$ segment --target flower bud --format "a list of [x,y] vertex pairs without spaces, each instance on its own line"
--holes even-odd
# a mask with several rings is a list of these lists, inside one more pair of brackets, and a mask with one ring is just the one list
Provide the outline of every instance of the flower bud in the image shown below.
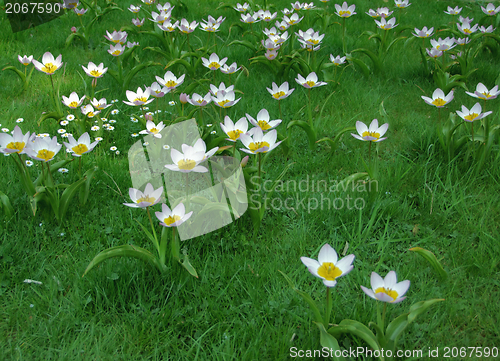
[[72,34],[73,33],[76,33],[77,32],[77,28],[73,26],[71,29]]
[[245,167],[247,165],[249,158],[248,154],[247,156],[246,156],[242,159],[240,164],[241,164],[242,167]]
[[180,101],[182,104],[186,104],[188,102],[187,99],[187,94],[185,93],[181,93],[179,97]]
[[153,116],[151,114],[147,113],[146,115],[145,113],[145,119],[148,120],[152,121],[153,120]]

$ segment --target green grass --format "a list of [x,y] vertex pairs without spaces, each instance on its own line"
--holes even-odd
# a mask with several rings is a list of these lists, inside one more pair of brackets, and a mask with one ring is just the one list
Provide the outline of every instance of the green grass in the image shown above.
[[[322,303],[326,289],[320,280],[313,277],[299,260],[301,256],[315,258],[323,243],[329,243],[340,253],[348,243],[348,252],[356,255],[353,272],[339,279],[334,294],[333,322],[348,318],[366,323],[376,319],[376,302],[364,295],[359,286],[369,286],[371,271],[384,275],[394,269],[399,279],[412,281],[405,302],[388,306],[388,321],[409,309],[412,303],[433,298],[445,298],[415,321],[400,340],[399,350],[440,349],[441,358],[445,347],[498,347],[500,250],[498,246],[500,217],[498,139],[484,168],[477,174],[465,148],[449,162],[436,137],[437,110],[424,103],[419,96],[432,94],[436,86],[423,69],[416,42],[407,46],[400,42],[387,56],[382,73],[364,77],[359,68],[348,66],[339,83],[311,90],[316,116],[324,105],[322,118],[318,120],[318,137],[331,136],[358,120],[368,123],[375,118],[390,124],[386,140],[371,151],[379,164],[378,187],[375,196],[359,191],[322,192],[317,190],[298,191],[284,189],[273,196],[279,206],[291,197],[290,205],[268,210],[255,243],[252,239],[252,223],[248,215],[219,230],[182,243],[201,278],[195,279],[176,266],[164,275],[134,259],[112,259],[82,278],[86,266],[98,252],[113,246],[131,243],[152,250],[134,219],[147,225],[147,214],[121,205],[129,200],[128,148],[139,139],[129,135],[145,128],[128,120],[135,110],[121,102],[127,98],[109,74],[98,80],[99,98],[119,99],[114,132],[103,131],[104,141],[83,159],[86,168],[95,163],[100,169],[93,180],[89,202],[83,206],[75,199],[62,226],[39,215],[34,216],[10,158],[0,156],[0,190],[8,195],[16,213],[10,220],[0,212],[0,359],[13,360],[290,360],[290,347],[306,350],[320,349],[319,334],[307,304],[290,288],[278,270],[288,275],[296,285]],[[0,15],[0,69],[10,64],[22,69],[16,55],[34,55],[38,60],[45,51],[63,55],[64,69],[57,70],[55,79],[63,96],[75,91],[81,96],[91,84],[81,67],[91,61],[116,69],[116,59],[108,54],[104,31],[132,25],[127,7],[135,1],[119,2],[123,12],[114,11],[93,26],[90,37],[91,49],[84,49],[79,41],[67,48],[63,46],[72,26],[79,24],[74,13],[27,31],[12,34],[5,15]],[[276,79],[266,67],[250,64],[251,50],[240,46],[222,47],[235,39],[251,39],[251,35],[230,24],[240,23],[238,13],[231,9],[214,10],[220,3],[187,1],[185,10],[178,3],[171,16],[197,21],[210,15],[227,17],[218,36],[219,55],[248,68],[249,76],[241,76],[236,86],[243,99],[226,113],[235,121],[247,113],[254,116],[265,107],[273,119],[279,118],[278,107],[265,88],[287,80],[296,91],[281,103],[284,122],[278,129],[284,133],[287,121],[306,118],[307,93],[296,83],[294,70],[287,79]],[[264,169],[264,179],[275,179],[287,164],[294,162],[283,181],[339,181],[353,173],[366,171],[361,159],[367,159],[367,145],[346,134],[335,153],[322,144],[310,151],[304,131],[294,127],[289,134],[291,149],[286,158],[279,147],[272,151]],[[35,70],[28,90],[20,95],[21,83],[13,72],[0,71],[0,126],[14,129],[16,118],[23,117],[22,130],[54,135],[60,127],[52,118],[36,125],[42,111],[52,110],[49,77]],[[443,13],[447,6],[463,6],[462,14],[479,20],[483,15],[478,3],[462,1],[416,1],[403,13],[400,26],[445,28],[451,17]],[[376,28],[365,12],[380,6],[394,7],[391,2],[356,1],[356,15],[347,21],[347,48],[377,48],[362,32]],[[465,83],[471,92],[479,81],[491,88],[499,75],[498,46],[480,52],[473,62],[478,69]],[[364,209],[307,209],[308,202],[323,197],[330,199],[362,198]],[[318,56],[342,55],[341,25],[330,25]],[[130,34],[130,40],[140,42],[135,62],[153,60],[166,65],[166,59],[143,48],[160,45],[156,38]],[[408,249],[417,246],[433,251],[450,276],[442,282],[428,263]],[[154,66],[139,73],[130,84],[129,90],[150,84],[167,71]],[[442,115],[476,103],[457,86],[454,100],[443,110]],[[490,125],[500,122],[498,99],[488,102]],[[342,348],[367,346],[360,340],[346,335],[338,340]],[[219,113],[208,108],[204,115],[221,136]],[[168,105],[170,94],[159,102],[166,121],[176,109]],[[197,28],[192,44],[196,48],[204,44],[207,35]],[[55,175],[62,182],[78,180],[72,163],[68,174]],[[289,1],[275,1],[275,12],[290,6]],[[177,97],[194,79],[188,76],[176,93]],[[213,77],[200,68],[195,75],[198,80]],[[178,77],[186,71],[179,65],[171,68]],[[229,83],[229,77],[217,74],[217,82]],[[43,285],[22,283],[24,279],[39,280]],[[200,85],[193,91],[204,95],[208,90]],[[62,150],[55,159],[72,158]],[[117,156],[108,149],[114,145],[122,152]],[[38,175],[39,163],[29,169]],[[382,101],[387,115],[379,113]],[[445,31],[432,38],[449,36]],[[410,29],[401,33],[411,38]],[[335,2],[328,3],[331,14]],[[254,24],[256,34],[262,25]],[[303,22],[297,28],[308,29]]]

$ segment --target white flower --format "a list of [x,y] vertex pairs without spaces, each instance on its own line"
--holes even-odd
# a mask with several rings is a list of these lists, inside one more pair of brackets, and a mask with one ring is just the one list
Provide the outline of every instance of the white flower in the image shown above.
[[186,214],[185,211],[185,207],[183,203],[179,203],[172,211],[166,204],[162,204],[162,212],[155,212],[156,217],[161,221],[160,225],[167,227],[178,227],[192,216],[193,211]]
[[402,297],[408,290],[410,285],[410,281],[406,280],[398,283],[396,273],[395,271],[390,271],[383,280],[381,276],[374,272],[372,272],[371,277],[371,290],[363,286],[360,286],[364,293],[375,300],[379,300],[383,302],[394,303],[398,303],[404,300],[407,297]]
[[387,137],[381,138],[386,132],[390,124],[386,123],[379,127],[377,119],[373,119],[369,127],[369,128],[363,123],[359,121],[356,122],[356,128],[359,135],[351,133],[351,135],[357,139],[364,141],[369,141],[378,142],[383,141]]
[[318,255],[318,261],[307,257],[300,257],[303,263],[314,276],[322,279],[326,287],[334,287],[337,283],[336,279],[349,273],[353,268],[352,263],[355,257],[353,254],[347,256],[340,260],[338,260],[338,256],[336,252],[329,244],[325,244],[321,249]]
[[145,130],[140,131],[139,134],[149,134],[155,137],[156,138],[160,138],[163,136],[159,133],[164,129],[164,125],[161,121],[157,126],[153,121],[149,120],[148,120],[146,124],[147,129]]

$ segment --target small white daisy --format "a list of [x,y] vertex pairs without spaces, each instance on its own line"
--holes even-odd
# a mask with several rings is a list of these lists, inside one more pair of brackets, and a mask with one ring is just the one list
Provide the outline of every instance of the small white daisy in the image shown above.
[[66,133],[66,130],[64,129],[58,129],[57,133],[58,132],[60,134]]
[[162,111],[163,110],[159,109],[155,112],[157,113],[161,113]]
[[132,117],[131,120],[132,122],[137,123],[138,121],[139,120],[134,117]]
[[142,107],[143,110],[149,110],[149,107]]
[[9,132],[9,129],[7,128],[2,128],[1,130],[6,133],[7,132]]
[[16,121],[16,123],[21,123],[25,120],[22,118],[18,118]]
[[99,126],[96,125],[91,127],[91,131],[98,131],[100,129]]
[[26,165],[26,166],[31,167],[34,163],[32,161],[28,160],[25,161]]
[[144,116],[145,115],[140,115],[140,118],[143,118]]
[[61,126],[65,126],[69,124],[69,121],[68,120],[64,120],[60,122],[60,124]]
[[132,133],[131,135],[132,137],[136,137],[140,135],[137,133]]
[[169,105],[172,106],[173,106],[177,103],[174,101],[169,101]]
[[110,125],[106,123],[104,125],[103,123],[103,128],[106,128],[107,129]]
[[68,169],[64,168],[60,168],[59,167],[58,172],[65,174],[63,173],[68,173],[69,171]]
[[39,136],[43,138],[49,137],[51,136],[47,133],[41,133]]
[[154,116],[153,115],[155,114],[152,112],[147,112],[146,115]]
[[99,141],[99,142],[103,140],[103,138],[101,137],[97,137],[96,136],[95,141]]
[[216,134],[216,133],[215,129],[214,131],[211,131],[210,134]]
[[212,124],[208,124],[205,126],[209,127],[212,127]]
[[119,101],[118,99],[115,99],[111,101],[111,103],[115,103]]
[[119,110],[117,109],[113,109],[111,112],[112,116],[113,115],[119,114]]
[[73,121],[75,118],[75,116],[71,114],[67,115],[66,119],[69,121]]
[[163,149],[168,150],[170,149],[170,146],[168,145],[163,145]]
[[112,126],[108,126],[107,129],[109,131],[113,131],[115,128]]
[[116,151],[117,149],[117,147],[116,146],[112,146],[111,148],[110,146],[110,151]]
[[70,134],[71,133],[64,133],[60,135],[62,136],[60,137],[67,138],[68,138]]
[[105,122],[107,121],[107,118],[101,118],[102,121]]
[[120,153],[120,151],[118,150],[114,153],[117,155],[121,154]]
[[149,145],[149,142],[145,142],[144,141],[143,146],[145,146]]
[[114,124],[112,123],[116,123],[116,120],[112,119],[113,120],[109,120],[109,123]]
[[5,157],[10,156],[11,153],[4,153],[4,156],[7,156]]

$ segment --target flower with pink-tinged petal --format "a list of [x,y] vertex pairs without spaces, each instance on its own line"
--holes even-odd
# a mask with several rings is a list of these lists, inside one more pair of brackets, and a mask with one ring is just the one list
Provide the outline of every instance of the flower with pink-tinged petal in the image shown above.
[[487,27],[481,26],[478,27],[479,31],[484,34],[487,33],[491,33],[495,30],[497,29],[492,27],[494,26],[492,25],[491,25]]
[[346,1],[341,6],[337,4],[335,4],[336,14],[341,17],[347,18],[357,13],[355,11],[355,6],[354,4],[349,6]]
[[489,3],[486,7],[481,6],[482,11],[487,15],[489,16],[493,16],[500,12],[500,6],[496,7],[495,6],[493,3]]
[[186,214],[185,211],[185,207],[183,203],[179,203],[172,211],[166,204],[162,204],[162,212],[155,212],[156,217],[161,221],[160,224],[165,227],[178,227],[183,223],[190,218],[193,213],[193,211]]
[[380,7],[382,8],[377,8],[377,14],[382,18],[386,18],[390,16],[393,12],[394,11],[390,11],[387,7]]
[[125,31],[121,32],[123,31],[116,32],[118,31],[113,31],[113,33],[109,33],[107,30],[106,32],[107,35],[103,36],[108,40],[116,44],[118,44],[118,43],[122,45],[126,42],[126,39],[128,34]]
[[86,97],[85,95],[80,99],[77,93],[76,92],[72,92],[69,97],[63,96],[62,97],[63,100],[62,101],[65,105],[72,109],[75,109],[79,107],[83,102],[83,101]]
[[187,96],[187,102],[192,105],[201,107],[206,105],[210,103],[212,100],[211,93],[209,92],[203,97],[197,93],[193,93],[192,97]]
[[224,82],[221,82],[219,86],[219,87],[214,86],[216,85],[210,84],[210,92],[212,95],[216,97],[219,91],[229,92],[234,91],[234,85],[232,85],[226,88]]
[[240,15],[241,17],[240,21],[245,22],[243,23],[252,24],[261,21],[261,20],[258,15],[258,13],[256,13],[252,15],[250,14],[242,14]]
[[138,18],[131,20],[133,24],[137,27],[142,27],[145,21],[145,18],[142,19],[142,20]]
[[277,138],[277,133],[276,129],[269,130],[265,135],[260,127],[255,127],[245,134],[240,134],[240,140],[247,149],[240,148],[241,151],[251,154],[266,153],[272,150],[278,146],[282,141],[276,142]]
[[127,9],[133,13],[138,13],[140,11],[141,7],[141,5],[138,6],[130,5],[131,6]]
[[95,111],[92,105],[88,104],[82,107],[81,108],[81,112],[89,118],[92,118],[101,112],[102,111]]
[[326,287],[334,287],[337,283],[336,279],[345,275],[352,271],[353,268],[352,263],[355,257],[353,254],[347,256],[339,260],[337,253],[329,244],[325,244],[321,249],[318,255],[318,261],[307,257],[301,257],[302,262],[315,277],[322,279]]
[[233,91],[223,91],[219,90],[216,96],[212,96],[212,101],[217,105],[222,108],[228,108],[234,105],[242,99],[240,98],[239,97],[236,101],[235,98],[235,92]]
[[33,133],[30,137],[30,132],[23,134],[19,126],[16,125],[12,134],[4,133],[0,133],[0,153],[8,154],[12,153],[25,154],[27,149],[35,137],[37,133]]
[[305,79],[302,75],[298,74],[298,78],[295,79],[297,83],[309,89],[312,88],[325,85],[327,84],[326,82],[318,81],[318,78],[315,72],[311,72]]
[[427,104],[435,106],[440,109],[453,100],[454,96],[454,92],[453,90],[448,93],[449,94],[445,96],[444,92],[439,88],[437,88],[433,93],[431,98],[425,96],[421,96],[421,97]]
[[174,22],[173,25],[170,21],[166,21],[162,24],[157,24],[157,25],[162,31],[173,32],[178,27],[179,21]]
[[457,27],[459,31],[468,36],[469,35],[477,31],[478,27],[478,24],[475,24],[475,25],[471,27],[471,23],[465,21],[461,23],[462,24],[457,23]]
[[274,120],[270,120],[269,111],[268,113],[267,109],[261,109],[257,115],[256,119],[255,119],[251,116],[248,114],[246,114],[247,119],[251,122],[250,123],[256,127],[260,127],[261,128],[263,132],[270,130],[278,126],[282,121],[281,119]]
[[29,57],[25,55],[22,58],[19,54],[18,56],[18,60],[24,65],[27,66],[32,63],[33,57],[33,55],[29,56]]
[[146,124],[146,130],[143,130],[138,133],[141,134],[147,134],[151,135],[156,138],[162,138],[162,136],[160,133],[164,128],[165,127],[162,121],[157,126],[152,120],[148,120]]
[[395,0],[395,5],[399,8],[405,8],[411,5],[411,3],[409,3],[409,0]]
[[426,48],[426,51],[429,56],[433,58],[435,58],[439,57],[443,55],[443,51],[441,51],[435,48],[431,48],[430,50]]
[[207,59],[203,57],[201,58],[202,60],[203,66],[204,66],[211,70],[217,70],[226,63],[226,62],[228,58],[226,57],[222,59],[219,59],[219,57],[216,53],[212,53],[209,57],[209,59]]
[[371,290],[363,286],[360,286],[363,292],[367,295],[372,298],[383,302],[394,303],[398,303],[407,298],[402,296],[408,291],[410,284],[409,280],[402,281],[398,283],[396,273],[395,271],[390,271],[383,280],[381,276],[374,272],[372,272],[371,277]]
[[182,18],[180,22],[178,26],[177,26],[179,30],[183,33],[188,34],[193,32],[199,24],[195,21],[192,21],[190,24],[186,19]]
[[426,38],[432,35],[434,29],[432,26],[430,29],[426,29],[428,28],[424,26],[422,29],[423,30],[420,30],[417,28],[414,29],[415,33],[411,33],[416,37],[422,38]]
[[108,51],[111,55],[116,56],[118,56],[122,54],[126,49],[126,47],[120,44],[115,44],[117,45],[110,45],[110,49],[108,49]]
[[285,15],[283,18],[284,21],[290,26],[292,26],[297,24],[303,19],[303,15],[301,18],[296,12],[289,17]]
[[103,110],[107,108],[112,106],[112,104],[107,104],[107,100],[105,98],[101,98],[99,101],[97,98],[95,98],[91,100],[91,102],[92,106],[96,108],[98,110]]
[[226,115],[224,119],[224,124],[220,122],[221,129],[226,133],[229,138],[225,139],[235,143],[239,138],[241,134],[247,133],[248,129],[248,123],[247,118],[243,117],[241,118],[234,124],[232,120]]
[[66,148],[71,152],[73,156],[80,157],[84,154],[91,152],[94,148],[99,142],[97,140],[91,143],[89,134],[86,132],[81,135],[77,142],[74,138],[70,133],[67,138],[70,142],[63,142]]
[[293,88],[289,90],[289,86],[288,82],[284,82],[279,88],[276,83],[272,82],[272,89],[268,88],[266,88],[271,95],[272,95],[274,99],[279,100],[283,99],[287,97],[293,92],[295,88]]
[[62,55],[60,55],[56,58],[49,52],[45,52],[42,58],[42,63],[38,62],[37,60],[33,59],[32,62],[36,69],[50,75],[54,74],[56,70],[58,70],[62,65]]
[[345,56],[343,57],[338,56],[334,57],[331,53],[330,55],[330,59],[332,63],[336,66],[337,66],[341,65],[345,63],[346,58]]
[[488,90],[484,84],[480,83],[479,82],[474,93],[468,92],[465,93],[473,97],[485,100],[491,100],[496,98],[500,93],[498,85],[496,85],[490,90]]
[[245,2],[243,5],[237,3],[236,7],[233,7],[235,10],[241,13],[246,12],[249,8],[249,4]]
[[381,138],[386,132],[390,124],[386,123],[379,127],[378,124],[378,120],[374,119],[371,123],[369,127],[368,127],[363,123],[359,121],[356,122],[356,129],[359,135],[351,133],[351,135],[357,139],[364,141],[380,142],[386,139],[387,137]]
[[473,122],[477,120],[481,119],[492,113],[492,111],[487,111],[489,112],[482,113],[482,109],[480,104],[478,101],[470,110],[463,106],[462,104],[462,110],[460,111],[456,111],[457,115],[459,115],[464,121],[469,122]]
[[164,86],[171,90],[175,89],[183,83],[185,76],[185,74],[181,75],[178,79],[171,71],[167,71],[164,76],[164,78],[162,78],[158,76],[156,76],[157,81],[163,86]]
[[150,95],[156,98],[160,98],[162,97],[166,94],[170,92],[170,91],[171,90],[164,86],[161,86],[158,82],[154,82],[148,89],[150,90]]
[[55,135],[51,140],[50,137],[35,137],[34,142],[30,142],[30,143],[25,152],[30,158],[38,160],[45,162],[51,161],[61,148],[62,144],[57,144],[57,138]]
[[432,39],[430,40],[431,46],[437,50],[442,51],[447,51],[451,49],[457,44],[455,44],[455,40],[456,39],[447,37],[444,39],[439,38],[438,40]]
[[82,65],[82,67],[86,74],[94,78],[100,78],[105,74],[108,69],[109,68],[104,68],[104,67],[103,63],[99,64],[99,66],[95,66],[97,65],[92,62],[89,62],[87,68],[86,67]]
[[133,106],[140,106],[145,105],[150,103],[155,99],[152,99],[148,100],[148,99],[150,95],[150,91],[148,87],[144,92],[139,86],[136,93],[132,91],[128,90],[126,92],[127,99],[130,101],[123,101],[125,104]]
[[446,11],[443,11],[447,14],[452,15],[457,15],[461,12],[462,8],[460,8],[457,6],[454,8],[448,6]]
[[133,188],[129,188],[129,196],[133,203],[122,203],[128,207],[137,208],[144,208],[152,206],[158,203],[161,199],[163,192],[163,186],[155,190],[152,184],[148,183],[145,188],[143,192],[138,189]]
[[375,22],[379,28],[385,30],[389,30],[394,28],[400,24],[395,24],[396,20],[395,18],[391,18],[391,19],[387,21],[385,17],[382,17],[380,21],[376,20],[375,21]]
[[226,64],[225,64],[220,67],[220,71],[225,74],[232,74],[241,69],[242,68],[237,66],[236,62],[234,62],[229,66]]
[[274,60],[277,56],[277,50],[270,50],[268,49],[265,54],[265,57],[269,60]]

